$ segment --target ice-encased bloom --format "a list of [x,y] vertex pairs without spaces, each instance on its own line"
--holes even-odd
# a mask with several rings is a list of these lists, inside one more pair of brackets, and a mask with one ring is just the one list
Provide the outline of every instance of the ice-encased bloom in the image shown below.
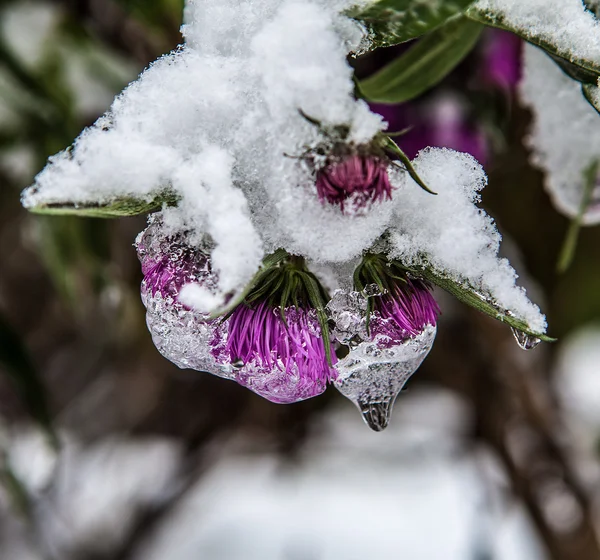
[[317,173],[316,184],[317,191],[320,201],[340,206],[342,212],[346,211],[357,212],[368,207],[373,203],[391,199],[392,188],[388,174],[388,162],[384,158],[373,155],[352,154],[345,157],[332,159]]
[[439,308],[426,283],[420,280],[407,278],[390,282],[388,292],[375,291],[376,285],[367,286],[363,292],[336,292],[327,307],[336,325],[333,333],[339,341],[349,346],[349,353],[335,365],[339,376],[334,382],[337,389],[358,407],[366,423],[375,431],[381,431],[387,426],[396,398],[411,375],[416,371],[431,349],[435,336]]
[[217,280],[210,263],[210,247],[205,243],[192,246],[183,234],[167,235],[160,218],[155,215],[151,219],[148,228],[139,235],[135,243],[144,276],[141,287],[142,301],[147,309],[146,321],[154,343],[162,355],[179,367],[205,371],[227,378],[232,378],[232,368],[227,364],[217,362],[213,354],[213,346],[220,343],[224,329],[207,315],[191,309],[180,301],[180,294],[184,285],[192,283],[198,284],[209,290],[215,289]]
[[[160,219],[152,219],[150,226],[137,238],[136,245],[144,277],[141,288],[142,300],[147,309],[147,323],[155,344],[162,355],[180,367],[204,371],[234,380],[270,401],[278,403],[292,403],[320,395],[337,373],[329,363],[316,311],[310,307],[288,306],[282,311],[263,300],[254,305],[240,304],[225,318],[212,318],[191,308],[181,301],[180,296],[183,287],[191,282],[209,290],[216,289],[217,279],[211,268],[210,251],[206,243],[192,246],[183,234],[166,235]],[[335,355],[332,350],[332,362],[335,363]]]
[[[292,403],[316,396],[325,391],[328,382],[336,376],[335,370],[329,365],[322,337],[321,329],[315,310],[292,305],[282,310],[263,301],[254,306],[242,304],[235,309],[228,320],[228,337],[223,347],[215,354],[218,360],[229,361],[236,367],[235,377],[237,382],[269,400],[278,403]],[[332,362],[336,361],[332,351]]]

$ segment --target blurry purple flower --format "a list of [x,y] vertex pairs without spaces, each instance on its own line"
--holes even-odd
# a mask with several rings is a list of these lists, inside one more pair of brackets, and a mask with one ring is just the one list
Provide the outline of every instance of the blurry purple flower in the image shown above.
[[388,162],[380,156],[355,154],[330,161],[323,168],[317,172],[316,187],[320,201],[339,206],[343,212],[349,210],[347,205],[351,206],[350,212],[356,213],[367,208],[373,203],[391,199],[392,187],[387,173]]
[[413,102],[396,105],[370,104],[371,110],[383,116],[388,123],[388,131],[409,130],[396,140],[411,160],[418,152],[428,146],[443,147],[469,153],[482,163],[486,161],[488,154],[487,142],[483,131],[469,121],[465,107],[453,97],[448,95],[440,95],[424,103]]
[[[215,350],[216,359],[229,361],[237,369],[236,381],[274,403],[292,403],[316,396],[325,391],[328,382],[335,378],[335,370],[329,365],[321,335],[321,329],[315,310],[292,306],[285,308],[282,315],[280,308],[275,308],[263,301],[254,307],[242,303],[233,312],[228,321],[228,337],[225,346]],[[332,350],[332,359],[335,363],[335,355]]]
[[503,30],[489,28],[483,36],[482,45],[482,57],[479,75],[484,85],[490,85],[513,92],[521,77],[521,58],[523,42],[517,35]]

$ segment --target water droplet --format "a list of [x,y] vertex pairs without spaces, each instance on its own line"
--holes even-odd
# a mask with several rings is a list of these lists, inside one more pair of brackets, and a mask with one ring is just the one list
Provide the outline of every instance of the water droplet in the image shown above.
[[367,425],[375,431],[381,431],[386,428],[389,422],[394,401],[408,380],[421,364],[431,348],[436,334],[436,328],[429,325],[419,335],[390,347],[385,346],[389,343],[376,337],[373,341],[365,341],[356,347],[350,349],[348,355],[340,359],[335,365],[338,375],[334,385],[338,391],[354,403],[359,409]]
[[519,347],[525,350],[530,350],[536,347],[542,340],[534,336],[528,334],[513,327],[511,327],[512,332]]
[[383,431],[388,425],[391,415],[393,406],[397,395],[394,395],[391,399],[381,402],[366,402],[358,401],[357,405],[361,412],[364,420],[369,427],[376,432]]
[[239,369],[243,368],[245,364],[243,360],[238,358],[239,359],[233,360],[231,364],[233,368]]
[[379,286],[377,284],[373,283],[366,286],[365,285],[364,292],[363,290],[365,296],[375,297],[376,296],[381,296],[383,293]]

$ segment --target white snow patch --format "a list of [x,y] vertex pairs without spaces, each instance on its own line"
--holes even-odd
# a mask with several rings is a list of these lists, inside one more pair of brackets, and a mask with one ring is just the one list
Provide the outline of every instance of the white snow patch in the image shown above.
[[[533,162],[546,172],[546,188],[558,210],[572,218],[578,214],[584,192],[584,172],[593,161],[600,157],[600,116],[583,96],[580,84],[570,78],[540,49],[527,44],[524,53],[524,77],[520,87],[522,98],[534,111],[534,122],[528,142],[533,152]],[[600,185],[593,191],[591,203],[584,217],[583,223],[589,225],[600,223]]]
[[588,61],[597,64],[600,59],[600,24],[591,12],[585,9],[583,0],[478,0],[475,5],[476,9],[500,20],[504,26],[535,42],[549,43],[555,47],[558,55],[571,61]]
[[487,179],[482,167],[472,156],[447,149],[428,148],[420,152],[413,164],[426,183],[438,194],[434,196],[409,184],[406,188],[399,189],[395,195],[397,223],[390,232],[391,256],[409,265],[430,265],[437,271],[463,284],[467,284],[526,322],[536,332],[545,332],[546,322],[538,307],[529,301],[523,288],[516,286],[517,274],[506,259],[499,258],[498,254],[501,237],[492,219],[476,205],[480,198],[479,191],[485,186]]

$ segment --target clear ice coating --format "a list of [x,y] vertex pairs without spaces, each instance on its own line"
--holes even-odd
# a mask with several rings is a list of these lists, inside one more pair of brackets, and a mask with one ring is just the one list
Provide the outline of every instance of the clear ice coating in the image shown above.
[[524,350],[530,350],[536,347],[542,340],[534,336],[528,334],[513,327],[510,328],[518,345]]
[[[397,344],[390,344],[390,339],[382,334],[371,339],[366,324],[366,313],[367,301],[362,293],[336,290],[327,306],[327,312],[336,325],[331,332],[340,343],[350,345],[350,353],[334,365],[339,375],[334,382],[335,387],[358,407],[367,425],[375,431],[382,431],[388,425],[395,399],[411,375],[416,371],[431,349],[436,333],[436,326],[427,325],[420,334]],[[376,312],[371,315],[371,323],[381,321]],[[369,292],[373,290],[373,295],[378,295],[374,287],[369,285]]]
[[218,363],[213,354],[213,347],[223,342],[227,334],[227,324],[212,320],[206,315],[187,308],[179,302],[178,295],[184,284],[191,282],[197,282],[208,288],[217,284],[209,266],[208,249],[202,246],[191,248],[181,236],[171,236],[165,235],[160,217],[155,215],[151,219],[148,228],[137,237],[136,246],[144,274],[141,290],[142,301],[147,310],[146,321],[154,343],[161,354],[182,369],[188,368],[213,374],[226,378],[232,379],[234,375],[230,364]]

